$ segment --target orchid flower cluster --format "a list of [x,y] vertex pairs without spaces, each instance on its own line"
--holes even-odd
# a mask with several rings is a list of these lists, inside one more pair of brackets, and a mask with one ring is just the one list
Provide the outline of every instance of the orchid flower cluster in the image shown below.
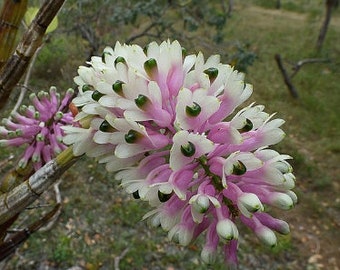
[[295,184],[292,168],[287,161],[291,157],[277,152],[268,148],[284,139],[284,133],[279,127],[285,122],[264,112],[264,106],[251,104],[242,109],[234,111],[252,95],[252,86],[243,82],[244,76],[230,66],[220,63],[219,55],[214,55],[205,60],[202,53],[187,55],[178,42],[166,41],[160,44],[152,42],[144,49],[137,45],[123,45],[117,42],[114,48],[106,47],[101,57],[93,56],[88,67],[81,66],[74,80],[79,89],[79,94],[72,101],[79,111],[75,118],[78,126],[64,126],[64,143],[72,145],[75,156],[85,154],[91,157],[96,157],[99,163],[104,163],[107,170],[115,173],[115,178],[121,181],[121,186],[135,198],[149,202],[154,209],[144,216],[154,226],[160,226],[167,232],[170,239],[185,246],[201,235],[206,238],[201,253],[202,260],[208,264],[213,262],[220,247],[224,250],[226,262],[236,265],[239,233],[236,224],[241,222],[248,227],[264,242],[271,246],[275,246],[277,239],[274,231],[283,234],[289,233],[289,227],[286,222],[273,217],[265,211],[265,206],[273,206],[284,210],[291,209],[298,199],[292,190]]
[[65,125],[73,125],[73,117],[72,113],[68,112],[68,105],[73,97],[74,89],[67,90],[64,98],[60,101],[60,95],[57,91],[56,87],[51,87],[48,93],[41,90],[38,94],[32,93],[29,97],[32,105],[27,106],[23,104],[20,108],[20,112],[12,112],[11,116],[2,120],[3,126],[0,126],[0,137],[5,138],[0,140],[0,146],[17,147],[23,145],[28,145],[18,163],[18,168],[25,169],[30,162],[32,163],[34,170],[37,170],[67,147],[63,142],[64,131],[61,129]]

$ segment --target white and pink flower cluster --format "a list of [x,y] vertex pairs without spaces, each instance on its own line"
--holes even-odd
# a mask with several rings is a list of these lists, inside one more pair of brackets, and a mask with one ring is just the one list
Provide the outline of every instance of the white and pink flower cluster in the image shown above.
[[288,224],[267,214],[264,206],[274,206],[285,210],[293,207],[298,199],[292,190],[295,184],[292,168],[286,160],[292,158],[267,148],[282,140],[285,134],[280,128],[284,121],[264,112],[264,106],[251,104],[235,113],[236,108],[247,100],[252,93],[252,86],[243,82],[244,76],[228,65],[220,63],[220,56],[214,55],[205,60],[202,53],[185,56],[180,43],[167,41],[160,44],[152,43],[144,50],[136,45],[122,45],[118,42],[113,49],[107,47],[101,57],[92,57],[88,67],[80,66],[75,82],[79,87],[79,94],[72,102],[80,109],[75,119],[82,127],[64,127],[66,135],[63,142],[73,145],[75,155],[85,154],[98,159],[99,163],[105,163],[108,171],[116,172],[115,176],[126,190],[135,197],[149,202],[154,209],[145,215],[152,225],[161,227],[168,232],[169,238],[183,245],[188,245],[200,235],[205,235],[205,244],[201,253],[202,260],[207,263],[213,263],[218,246],[223,246],[226,262],[237,264],[237,250],[239,233],[236,224],[241,222],[251,229],[264,243],[274,246],[277,240],[274,231],[284,234],[290,233]]
[[60,128],[65,125],[73,125],[73,115],[68,110],[68,105],[74,94],[74,89],[67,90],[64,98],[60,101],[60,95],[55,87],[51,87],[48,93],[42,90],[38,94],[32,93],[29,97],[32,105],[27,106],[23,104],[20,108],[20,112],[13,112],[10,118],[4,118],[2,121],[3,126],[0,126],[0,137],[5,138],[0,140],[0,146],[7,146],[16,147],[27,144],[27,148],[18,163],[18,167],[23,169],[31,162],[36,171],[67,147],[63,142],[64,131]]

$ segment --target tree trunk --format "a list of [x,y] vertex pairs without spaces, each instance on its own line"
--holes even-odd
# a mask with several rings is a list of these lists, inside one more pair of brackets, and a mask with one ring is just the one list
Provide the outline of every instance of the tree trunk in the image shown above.
[[233,12],[234,4],[234,0],[229,0],[228,11],[228,16],[231,16],[232,10]]
[[27,7],[27,0],[16,1],[12,0],[5,0],[2,7],[0,14],[0,69],[5,63],[13,51],[15,44],[15,40],[18,29],[21,21],[26,11]]
[[276,4],[276,8],[279,9],[281,8],[281,0],[277,0]]
[[326,10],[325,19],[321,28],[319,34],[316,47],[317,47],[317,50],[321,50],[326,34],[328,29],[329,23],[331,19],[331,16],[333,8],[336,8],[338,4],[338,0],[326,0],[325,4],[326,6]]

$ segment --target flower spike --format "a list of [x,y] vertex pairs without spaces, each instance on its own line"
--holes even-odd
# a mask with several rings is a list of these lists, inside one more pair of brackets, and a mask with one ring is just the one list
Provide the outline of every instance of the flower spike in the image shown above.
[[[252,104],[238,111],[238,107],[249,98],[253,90],[251,85],[244,83],[244,74],[221,62],[217,54],[205,60],[203,54],[187,55],[178,42],[166,41],[160,44],[152,42],[144,49],[136,45],[117,44],[114,48],[106,47],[104,57],[92,57],[89,67],[80,67],[75,81],[79,89],[79,95],[72,101],[79,111],[76,117],[78,127],[62,127],[66,135],[63,142],[74,145],[74,155],[86,154],[98,159],[100,163],[106,163],[107,170],[116,172],[116,179],[121,180],[121,186],[136,199],[147,201],[154,209],[144,216],[154,226],[160,226],[167,231],[170,239],[182,245],[187,245],[201,235],[205,235],[205,243],[201,253],[202,260],[210,265],[215,259],[220,243],[223,247],[225,259],[229,265],[236,265],[238,240],[241,236],[237,227],[240,222],[247,226],[266,244],[274,246],[277,240],[274,232],[289,234],[289,224],[264,212],[267,204],[285,210],[290,209],[297,201],[296,194],[291,190],[295,184],[295,177],[287,160],[291,158],[268,148],[282,140],[285,135],[280,126],[285,122],[264,112],[264,106]],[[40,104],[36,101],[39,113]],[[7,132],[2,128],[1,133]]]

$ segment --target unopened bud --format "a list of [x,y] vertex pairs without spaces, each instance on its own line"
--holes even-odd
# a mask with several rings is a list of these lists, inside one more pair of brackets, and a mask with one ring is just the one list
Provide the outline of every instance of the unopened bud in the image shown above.
[[273,196],[270,201],[271,205],[279,208],[284,210],[288,210],[292,208],[294,205],[294,203],[291,197],[288,195],[284,193],[281,193],[277,192],[273,194]]
[[265,244],[271,247],[275,247],[277,243],[277,239],[275,233],[270,229],[264,226],[257,231],[255,231],[256,234],[261,241]]
[[209,265],[209,264],[213,264],[216,260],[216,251],[213,250],[208,248],[204,247],[201,252],[201,258],[203,262]]
[[193,206],[196,211],[200,213],[204,213],[208,210],[210,203],[209,198],[203,195],[201,196],[200,196],[194,201]]
[[264,209],[264,208],[261,202],[257,196],[255,194],[251,193],[245,193],[239,197],[238,202],[239,207],[241,212],[242,212],[242,208],[244,208],[251,213],[253,213],[259,211],[263,211]]
[[239,235],[236,225],[229,219],[224,219],[222,220],[221,220],[217,223],[216,228],[217,233],[220,237],[222,239],[227,242],[231,241],[233,239],[238,239],[238,235]]

